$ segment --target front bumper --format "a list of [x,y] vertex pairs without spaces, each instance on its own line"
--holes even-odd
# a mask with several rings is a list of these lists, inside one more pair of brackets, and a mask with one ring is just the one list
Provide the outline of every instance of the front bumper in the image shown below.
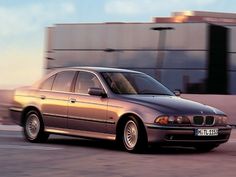
[[[190,146],[194,144],[215,144],[219,145],[219,144],[227,142],[230,136],[231,131],[231,127],[230,126],[220,127],[177,127],[165,126],[161,126],[150,124],[146,124],[148,140],[149,143],[155,143],[171,145],[185,145]],[[195,130],[199,128],[217,128],[218,130],[218,136],[196,136],[195,134]]]

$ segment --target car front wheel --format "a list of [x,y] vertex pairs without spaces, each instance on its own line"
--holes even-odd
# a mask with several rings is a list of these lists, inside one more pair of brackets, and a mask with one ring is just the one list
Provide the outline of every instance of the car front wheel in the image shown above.
[[45,133],[44,130],[44,126],[41,118],[37,112],[35,111],[30,111],[26,114],[24,128],[24,133],[26,140],[30,141],[31,142],[44,142],[48,139],[49,135],[50,134]]
[[131,117],[131,118],[128,119],[124,125],[123,132],[123,145],[126,150],[130,152],[143,152],[146,148],[147,146],[147,142],[146,137],[145,130],[142,130],[142,127],[140,123],[135,119]]

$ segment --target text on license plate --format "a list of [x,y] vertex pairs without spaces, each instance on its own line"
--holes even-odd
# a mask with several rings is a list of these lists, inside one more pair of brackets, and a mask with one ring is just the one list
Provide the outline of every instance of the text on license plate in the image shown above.
[[195,135],[198,136],[218,136],[218,129],[196,129],[195,131]]

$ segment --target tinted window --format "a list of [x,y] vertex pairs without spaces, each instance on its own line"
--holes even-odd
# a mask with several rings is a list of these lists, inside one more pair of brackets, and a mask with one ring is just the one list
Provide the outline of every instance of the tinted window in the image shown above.
[[45,90],[51,90],[52,89],[52,85],[55,77],[55,75],[52,76],[47,79],[41,84],[40,89]]
[[117,94],[142,94],[161,95],[172,95],[174,94],[156,80],[149,76],[145,74],[140,73],[122,72],[111,72],[109,73],[102,73],[103,76],[106,81],[113,92]]
[[88,89],[91,88],[102,88],[102,87],[98,79],[94,74],[87,72],[79,72],[79,73],[76,84],[75,91],[75,92],[79,93],[88,94]]
[[52,90],[58,91],[62,91],[69,92],[71,87],[72,82],[75,75],[75,71],[65,71],[58,73],[56,76],[55,80],[53,84]]

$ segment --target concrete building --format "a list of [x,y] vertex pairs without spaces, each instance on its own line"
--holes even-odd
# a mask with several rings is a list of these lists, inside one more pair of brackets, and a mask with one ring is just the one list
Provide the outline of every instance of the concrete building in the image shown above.
[[236,56],[236,14],[194,11],[196,12],[176,12],[170,17],[161,18],[157,17],[153,18],[153,22],[141,23],[116,23],[58,24],[47,28],[47,32],[45,56],[45,65],[46,71],[59,67],[80,66],[99,66],[125,68],[141,71],[146,73],[156,78],[172,90],[179,89],[185,93],[231,94],[236,94]]

